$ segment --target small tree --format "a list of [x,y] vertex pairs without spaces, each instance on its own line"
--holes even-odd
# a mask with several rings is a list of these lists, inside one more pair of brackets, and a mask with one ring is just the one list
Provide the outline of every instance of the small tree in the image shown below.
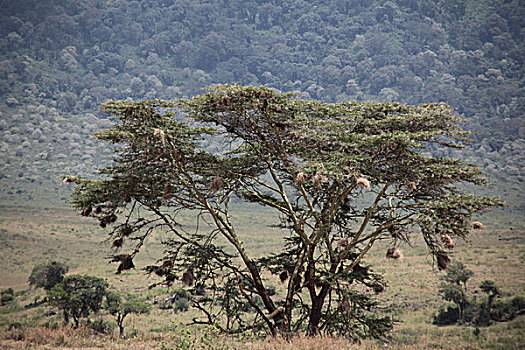
[[[419,229],[439,269],[447,268],[453,237],[465,237],[468,233],[472,213],[488,207],[501,204],[500,200],[462,192],[457,183],[484,184],[480,169],[459,160],[433,157],[425,150],[429,146],[461,148],[467,134],[458,126],[463,120],[454,115],[450,107],[442,103],[408,106],[395,103],[347,102],[333,104],[301,99],[290,93],[280,93],[265,87],[218,85],[203,95],[177,101],[107,102],[103,109],[118,119],[117,125],[98,134],[99,138],[120,146],[113,166],[104,169],[100,181],[66,177],[78,185],[73,196],[74,205],[84,214],[95,217],[103,227],[113,224],[113,246],[118,249],[130,243],[130,253],[114,255],[113,260],[119,262],[118,272],[134,267],[133,259],[154,229],[168,234],[166,254],[149,271],[163,277],[168,285],[180,278],[194,294],[192,304],[206,316],[193,322],[211,324],[229,333],[264,327],[273,334],[305,330],[307,334],[332,333],[351,337],[380,336],[391,327],[391,319],[377,315],[372,293],[365,292],[357,285],[366,285],[370,291],[380,292],[385,282],[362,261],[377,241],[388,240],[394,249]],[[252,203],[270,208],[280,215],[278,226],[288,232],[281,250],[257,259],[246,247],[230,209],[233,201]],[[265,271],[279,277],[286,286],[284,295],[270,296]],[[177,214],[183,211],[195,213],[197,232],[189,231],[177,221]],[[225,146],[217,151],[209,148],[210,139]],[[219,245],[219,238],[228,244],[227,248]]]
[[468,279],[474,275],[473,271],[465,267],[462,262],[456,261],[458,262],[451,262],[446,271],[446,275],[444,278],[447,282],[454,283],[458,285],[463,284],[464,290],[466,294],[467,290],[467,283]]
[[142,301],[135,296],[131,294],[127,294],[123,297],[121,294],[114,292],[109,292],[106,297],[105,308],[111,315],[116,316],[116,321],[119,328],[119,336],[122,337],[124,336],[124,320],[127,315],[132,314],[142,314],[149,313],[151,307],[146,303]]
[[101,309],[103,300],[106,295],[106,290],[109,284],[102,279],[93,276],[83,275],[71,275],[64,278],[62,282],[57,284],[52,288],[48,292],[49,297],[51,304],[56,306],[63,311],[65,324],[69,322],[69,317],[72,317],[76,328],[78,327],[80,318],[87,317],[93,312],[97,312]]
[[488,280],[484,280],[480,285],[480,289],[485,293],[486,293],[488,297],[487,308],[490,313],[494,299],[501,294],[499,288],[495,285],[494,281]]
[[456,304],[458,311],[458,320],[463,320],[463,314],[468,302],[466,294],[459,284],[447,284],[443,283],[441,286],[440,291],[444,300],[450,301]]
[[63,280],[65,274],[68,272],[69,268],[63,263],[53,261],[53,262],[42,263],[35,266],[32,271],[28,279],[28,281],[31,286],[44,288],[45,290],[49,290],[55,285]]

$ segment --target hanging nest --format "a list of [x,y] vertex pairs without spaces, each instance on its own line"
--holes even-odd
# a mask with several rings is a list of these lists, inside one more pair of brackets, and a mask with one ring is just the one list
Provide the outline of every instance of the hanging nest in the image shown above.
[[304,172],[299,172],[296,177],[296,183],[300,184],[304,184],[307,180],[308,177],[306,173]]
[[366,178],[362,177],[358,177],[356,181],[357,185],[363,188],[370,189],[370,185],[369,181]]
[[288,276],[288,272],[286,271],[282,271],[279,275],[279,276],[281,283],[283,283],[287,280]]
[[157,276],[163,276],[167,274],[167,271],[161,267],[159,267],[155,269],[154,272]]
[[114,214],[110,214],[112,215],[108,215],[100,219],[100,225],[103,229],[104,228],[109,224],[114,223],[118,219],[116,215]]
[[189,287],[193,286],[194,282],[195,282],[195,278],[192,271],[191,270],[187,270],[187,271],[183,273],[182,279],[182,283]]
[[119,232],[118,232],[120,236],[125,237],[127,237],[133,233],[133,228],[132,226],[127,224],[122,224],[118,229]]
[[317,189],[321,189],[322,188],[322,184],[328,181],[328,179],[326,176],[319,174],[317,174],[312,177],[312,181],[314,185]]
[[443,244],[447,249],[454,249],[455,247],[455,243],[453,239],[447,234],[441,234],[440,237]]
[[82,216],[89,216],[91,214],[92,210],[92,206],[90,205],[89,205],[85,207],[82,212]]
[[154,135],[156,136],[160,136],[162,141],[163,147],[166,147],[166,135],[164,131],[160,129],[155,129],[154,131]]
[[399,233],[400,231],[398,226],[397,225],[393,225],[388,227],[388,231],[390,234],[392,238],[397,238],[399,237]]
[[385,288],[385,286],[383,284],[379,283],[373,285],[373,289],[375,294],[379,294],[383,292],[384,292]]
[[346,238],[342,238],[338,243],[337,247],[341,249],[342,249],[348,246],[348,239]]
[[161,266],[162,268],[167,269],[171,269],[173,266],[173,261],[169,259],[165,259],[167,260],[164,260]]
[[118,249],[122,247],[124,240],[123,238],[117,238],[119,239],[115,239],[112,243],[112,247]]
[[135,267],[132,260],[133,258],[131,255],[127,254],[118,254],[120,255],[115,255],[111,257],[114,258],[110,261],[113,262],[120,262],[120,265],[118,266],[116,274],[120,274],[123,271],[131,269]]
[[439,271],[440,270],[445,270],[448,266],[450,262],[450,258],[445,254],[441,253],[437,253],[436,255],[436,259]]
[[367,269],[358,263],[353,267],[352,272],[358,274],[365,274],[367,271]]
[[474,229],[481,230],[479,229],[484,229],[485,227],[486,226],[482,224],[482,223],[478,221],[473,221],[475,222],[471,222],[471,227]]
[[169,285],[170,285],[175,281],[176,277],[174,274],[167,274],[165,278],[166,283]]
[[212,180],[210,184],[210,188],[213,193],[216,194],[223,188],[223,181],[220,176],[215,176]]
[[77,178],[77,177],[69,175],[68,176],[64,176],[63,178],[63,182],[64,184],[68,184],[76,182]]
[[302,277],[298,275],[295,280],[294,283],[294,290],[297,292],[301,291],[302,287]]
[[399,260],[403,258],[403,254],[402,253],[398,248],[392,247],[387,250],[386,257],[392,259]]

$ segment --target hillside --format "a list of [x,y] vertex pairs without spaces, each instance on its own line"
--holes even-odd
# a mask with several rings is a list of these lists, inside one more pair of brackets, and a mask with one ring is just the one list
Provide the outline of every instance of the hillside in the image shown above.
[[415,104],[425,102],[444,101],[457,108],[458,113],[469,120],[468,128],[475,132],[473,149],[462,152],[462,156],[483,166],[502,187],[517,196],[509,201],[519,206],[523,201],[523,157],[525,126],[523,122],[525,35],[524,29],[525,8],[519,0],[424,1],[420,0],[376,1],[282,1],[231,1],[157,0],[153,1],[51,0],[2,0],[0,18],[0,133],[0,200],[10,202],[31,200],[61,203],[68,196],[59,185],[58,176],[69,173],[88,173],[105,162],[107,150],[89,138],[90,134],[111,122],[96,109],[106,99],[133,99],[174,98],[196,94],[202,87],[216,83],[265,84],[276,89],[301,91],[307,97],[329,101],[370,99]]

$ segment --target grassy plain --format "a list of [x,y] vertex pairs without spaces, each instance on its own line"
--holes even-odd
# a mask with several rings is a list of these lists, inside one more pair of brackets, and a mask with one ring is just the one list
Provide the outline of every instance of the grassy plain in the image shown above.
[[[84,273],[106,278],[113,288],[141,294],[152,304],[170,295],[165,288],[147,289],[156,278],[146,276],[138,269],[118,275],[114,274],[116,266],[108,264],[104,258],[110,253],[106,239],[108,234],[92,220],[77,216],[72,210],[62,207],[20,207],[0,206],[0,291],[10,287],[19,293],[14,303],[0,308],[0,348],[41,348],[176,349],[380,349],[388,348],[397,349],[525,349],[525,316],[521,316],[512,321],[482,328],[477,336],[474,328],[463,326],[437,327],[431,323],[432,316],[443,302],[437,291],[443,274],[433,267],[421,239],[417,237],[408,245],[402,247],[404,258],[398,261],[386,260],[386,245],[379,244],[372,250],[367,262],[373,265],[376,271],[384,273],[389,288],[378,297],[394,309],[398,322],[388,344],[366,341],[360,344],[350,344],[341,339],[329,338],[318,340],[297,337],[291,341],[224,338],[208,329],[189,329],[179,325],[197,314],[194,310],[176,314],[171,310],[164,310],[154,307],[150,315],[140,316],[130,315],[126,322],[127,339],[119,339],[114,335],[95,335],[87,329],[75,330],[60,326],[60,315],[49,315],[49,306],[26,307],[44,294],[41,290],[28,290],[27,279],[33,266],[40,262],[52,260],[65,262],[70,268],[70,273]],[[506,296],[524,295],[525,277],[525,232],[507,210],[487,215],[483,219],[488,228],[473,233],[467,240],[458,242],[455,257],[475,272],[469,283],[469,288],[479,299],[484,297],[477,287],[483,279],[494,280]],[[281,245],[283,233],[266,225],[275,218],[268,211],[253,211],[247,208],[236,212],[235,218],[248,250],[256,256],[269,251],[276,252]],[[153,235],[135,261],[138,268],[156,260],[162,252],[161,237]],[[505,223],[506,215],[510,215],[509,223],[515,223],[512,227]],[[278,293],[285,288],[275,281]]]

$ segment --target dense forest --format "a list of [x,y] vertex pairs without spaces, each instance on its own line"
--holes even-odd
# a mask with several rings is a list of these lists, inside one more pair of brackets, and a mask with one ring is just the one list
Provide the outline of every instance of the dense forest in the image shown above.
[[468,160],[479,163],[493,176],[522,187],[525,128],[523,113],[525,102],[524,72],[525,44],[525,2],[521,0],[398,0],[388,1],[356,0],[314,1],[292,0],[216,0],[150,0],[146,1],[104,0],[1,0],[0,27],[0,200],[8,201],[46,198],[41,185],[60,186],[57,176],[67,173],[82,173],[106,160],[107,150],[89,138],[89,134],[111,123],[96,107],[107,99],[167,99],[191,96],[209,84],[238,82],[242,84],[264,85],[284,91],[297,91],[309,98],[327,101],[360,100],[396,101],[409,104],[443,101],[455,107],[458,114],[469,120],[467,128],[473,131],[474,147],[460,154]]

